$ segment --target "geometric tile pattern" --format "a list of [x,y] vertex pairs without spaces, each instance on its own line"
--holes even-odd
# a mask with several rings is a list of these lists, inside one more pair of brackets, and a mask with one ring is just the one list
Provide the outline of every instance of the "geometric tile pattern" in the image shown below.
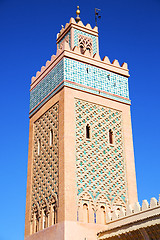
[[76,89],[88,92],[99,95],[99,96],[103,96],[113,100],[119,101],[125,103],[130,104],[130,100],[125,98],[121,98],[116,95],[110,95],[109,93],[105,92],[99,92],[99,90],[97,89],[93,89],[85,87],[87,86],[81,85],[75,85],[75,84],[71,82],[65,81],[66,82],[62,83],[62,85],[70,87]]
[[[128,82],[128,78],[97,67],[92,66],[88,64],[82,63],[78,61],[67,58],[63,58],[48,74],[44,79],[43,79],[34,87],[30,93],[30,111],[46,97],[50,94],[52,90],[56,88],[63,80],[67,80],[71,82],[83,85],[86,91],[85,87],[91,87],[92,89],[87,88],[87,92],[93,92],[93,89],[97,90],[101,90],[115,95],[129,99]],[[81,90],[81,86],[76,85],[76,88]],[[118,100],[123,101],[123,98]],[[103,92],[100,94],[103,95]]]
[[127,98],[129,98],[128,85],[128,78],[108,71],[97,67],[92,66],[88,64],[82,63],[81,62],[65,58],[65,66],[64,71],[65,71],[64,75],[65,79],[76,83],[82,84],[86,86],[101,90],[120,96]]
[[31,110],[49,94],[64,78],[63,64],[63,60],[61,60],[48,74],[44,79],[39,82],[37,86],[34,87],[30,93],[30,110]]
[[[34,139],[33,160],[32,195],[32,206],[31,212],[33,218],[33,213],[38,211],[40,215],[42,208],[48,208],[56,201],[57,204],[58,194],[58,176],[59,156],[58,149],[59,135],[58,126],[59,122],[58,117],[59,112],[58,107],[59,109],[58,103],[53,106],[38,119],[34,124]],[[54,144],[50,145],[50,133],[51,129],[53,132],[53,143]],[[39,155],[38,152],[38,142],[40,139],[40,146],[41,144]]]
[[90,34],[86,33],[76,29],[74,29],[74,46],[78,46],[78,42],[79,36],[80,35],[86,36],[92,39],[93,45],[93,56],[97,51],[97,43],[96,36],[94,36]]
[[[127,190],[125,172],[125,163],[123,150],[124,146],[123,147],[122,113],[119,111],[106,107],[85,101],[76,98],[75,108],[76,118],[76,164],[77,186],[77,195],[78,205],[84,199],[88,199],[92,205],[95,210],[100,202],[105,201],[109,206],[114,205],[120,205],[125,207],[127,202]],[[87,139],[85,135],[86,124],[89,124],[91,133],[91,138]],[[109,144],[109,132],[110,128],[113,132],[113,137],[114,141],[113,144]]]

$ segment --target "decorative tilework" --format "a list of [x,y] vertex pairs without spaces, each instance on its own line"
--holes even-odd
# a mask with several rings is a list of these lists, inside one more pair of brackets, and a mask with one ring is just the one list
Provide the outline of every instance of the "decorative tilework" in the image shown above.
[[[116,205],[126,206],[127,192],[126,182],[125,177],[125,162],[123,154],[123,145],[122,122],[122,112],[92,103],[77,99],[75,105],[76,119],[76,169],[77,177],[77,199],[79,204],[84,200],[88,200],[95,210],[102,199],[110,206],[113,204]],[[87,124],[89,124],[91,131],[91,139],[86,139],[85,134],[85,129]],[[109,129],[112,129],[113,133],[114,140],[114,144],[109,144]]]
[[[58,103],[53,106],[34,123],[34,139],[33,162],[33,169],[32,192],[32,208],[31,210],[32,214],[32,218],[35,212],[39,211],[39,214],[41,214],[41,210],[45,208],[49,211],[49,207],[55,202],[57,203],[58,197],[58,172],[59,158],[58,147],[59,135],[58,131],[59,113],[59,107]],[[50,145],[50,133],[51,129],[53,132],[53,145]],[[40,150],[38,150],[38,143],[40,140],[40,147],[39,145]]]
[[71,35],[70,30],[61,40],[58,44],[58,48],[60,49],[61,44],[64,40],[64,39],[68,38],[69,40],[69,45],[71,48]]
[[96,67],[73,60],[66,58],[65,59],[65,66],[64,73],[65,79],[73,82],[97,89],[105,91],[122,97],[129,98],[128,85],[128,81],[127,77],[122,76]]
[[64,60],[61,60],[52,70],[42,81],[38,83],[38,84],[30,93],[30,110],[32,109],[39,103],[61,82],[64,78]]
[[[128,81],[127,77],[122,76],[96,67],[73,60],[66,58],[60,61],[48,75],[41,81],[38,84],[30,93],[30,111],[39,103],[43,104],[51,96],[47,96],[64,80],[70,81],[63,83],[63,85],[75,87],[77,89],[84,90],[93,93],[97,94],[99,90],[104,91],[99,94],[110,98],[121,101],[121,102],[130,103],[129,97],[128,86]],[[108,93],[117,95],[116,96],[107,94]],[[126,99],[119,98],[118,96],[126,98]],[[80,84],[81,86],[77,85]]]
[[80,34],[91,38],[93,42],[93,53],[94,55],[97,51],[97,43],[96,36],[94,36],[90,34],[86,33],[76,29],[74,29],[74,46],[78,46],[78,35]]
[[94,89],[89,89],[82,85],[83,86],[77,85],[75,85],[75,84],[71,82],[66,82],[66,81],[62,84],[65,86],[67,86],[77,89],[84,91],[86,91],[94,94],[98,94],[99,96],[103,96],[108,98],[114,100],[129,104],[132,102],[128,99],[119,98],[118,96],[114,96],[114,95],[107,94],[107,92],[101,92],[97,89],[98,90]]

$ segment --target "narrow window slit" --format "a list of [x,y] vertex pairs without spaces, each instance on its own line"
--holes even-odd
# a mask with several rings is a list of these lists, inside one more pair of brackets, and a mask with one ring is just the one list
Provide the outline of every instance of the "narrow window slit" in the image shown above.
[[113,132],[110,128],[109,133],[109,143],[112,144],[113,144]]
[[38,143],[38,155],[40,155],[41,147],[41,142],[39,138]]
[[89,124],[87,124],[86,129],[86,138],[89,139],[90,139],[90,128]]
[[53,144],[53,130],[51,128],[50,133],[50,146],[54,145]]

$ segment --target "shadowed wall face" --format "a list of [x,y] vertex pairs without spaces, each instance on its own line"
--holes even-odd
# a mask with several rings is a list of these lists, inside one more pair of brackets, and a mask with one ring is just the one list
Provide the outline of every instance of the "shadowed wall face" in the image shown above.
[[58,184],[59,180],[58,173],[59,157],[58,153],[59,133],[58,135],[59,129],[59,116],[58,118],[59,112],[59,108],[58,103],[53,106],[37,120],[34,124],[34,139],[33,168],[32,195],[31,218],[31,227],[33,233],[38,231],[49,226],[50,226],[56,222],[56,209],[58,202],[58,188],[59,188]]

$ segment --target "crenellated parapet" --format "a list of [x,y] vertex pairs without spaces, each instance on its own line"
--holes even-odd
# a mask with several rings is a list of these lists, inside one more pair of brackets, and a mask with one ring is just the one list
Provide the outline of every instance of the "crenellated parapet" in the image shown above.
[[67,32],[70,30],[71,26],[73,26],[73,25],[77,28],[83,30],[85,29],[87,32],[92,33],[94,32],[95,35],[99,34],[98,33],[98,28],[96,25],[93,29],[89,23],[88,22],[85,26],[82,21],[79,21],[77,24],[74,18],[72,17],[71,16],[69,23],[66,23],[65,27],[64,28],[62,24],[62,27],[60,31],[57,35],[57,40],[58,42],[60,38],[61,39],[66,33]]
[[72,50],[73,49],[75,45],[76,46],[82,45],[87,42],[87,45],[89,42],[92,46],[92,54],[93,54],[99,51],[98,42],[98,28],[95,26],[92,30],[92,28],[89,23],[85,26],[80,20],[77,24],[76,21],[73,19],[75,18],[71,18],[69,23],[66,24],[64,29],[63,25],[60,33],[57,34],[57,48],[61,48],[61,44],[64,40],[68,40],[69,44]]
[[106,240],[125,239],[159,239],[160,235],[159,233],[160,227],[160,198],[159,198],[158,202],[156,198],[151,198],[150,202],[149,204],[147,200],[143,200],[142,205],[141,207],[138,201],[133,205],[127,205],[126,209],[122,208],[118,209],[120,210],[115,209],[111,212],[106,213],[106,230],[101,231],[97,234],[98,238],[98,240]]
[[75,45],[73,49],[71,49],[68,42],[66,40],[63,44],[63,48],[59,49],[58,47],[56,54],[57,55],[52,55],[50,60],[47,60],[47,61],[44,67],[43,65],[40,70],[36,72],[36,76],[33,76],[31,80],[31,85],[39,78],[44,74],[46,74],[48,69],[50,69],[50,67],[54,67],[56,65],[57,61],[60,57],[58,56],[62,55],[60,54],[67,55],[66,52],[67,51],[73,54],[79,55],[79,57],[83,57],[83,59],[82,61],[87,63],[87,59],[85,58],[89,58],[91,60],[96,60],[97,62],[102,64],[101,66],[105,69],[129,77],[129,72],[127,63],[123,62],[120,66],[120,64],[117,59],[116,59],[111,62],[107,56],[104,56],[103,59],[101,59],[99,53],[95,53],[94,55],[91,55],[89,51],[87,50],[82,54],[80,51],[80,47],[76,46]]
[[31,81],[30,110],[30,116],[46,101],[64,86],[72,87],[84,91],[84,90],[93,94],[100,94],[105,97],[129,104],[130,104],[129,96],[128,83],[129,72],[127,63],[120,64],[116,58],[112,63],[106,55],[102,60],[99,54],[98,33],[97,27],[91,28],[90,23],[85,26],[80,20],[77,24],[73,18],[71,18],[69,23],[65,25],[57,36],[57,50],[56,55],[52,55],[51,59],[46,62],[45,66],[42,66],[40,71],[37,71],[36,76],[32,77]]
[[145,213],[150,211],[156,208],[159,208],[159,212],[156,213],[160,214],[160,198],[158,202],[157,199],[153,197],[153,199],[152,197],[149,204],[147,200],[143,200],[142,205],[141,207],[138,201],[133,205],[127,205],[125,210],[122,206],[119,210],[115,209],[114,211],[110,212],[107,213],[107,216],[106,223],[118,220],[119,219],[125,218],[130,216],[134,216],[136,214]]

